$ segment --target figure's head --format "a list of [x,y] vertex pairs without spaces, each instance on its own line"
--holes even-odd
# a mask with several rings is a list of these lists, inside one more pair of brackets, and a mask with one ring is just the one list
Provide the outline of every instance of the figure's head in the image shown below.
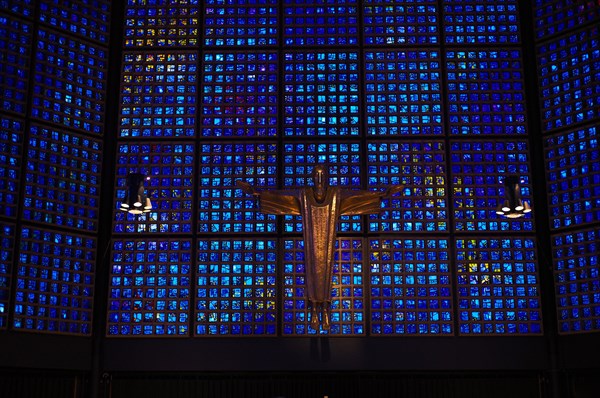
[[317,199],[321,200],[324,196],[328,183],[328,179],[329,179],[327,167],[325,165],[319,164],[314,167],[312,173],[312,178],[313,178],[315,194],[317,195]]

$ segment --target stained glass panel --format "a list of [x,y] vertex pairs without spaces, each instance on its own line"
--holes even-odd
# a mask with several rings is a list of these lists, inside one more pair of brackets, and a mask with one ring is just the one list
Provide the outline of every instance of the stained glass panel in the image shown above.
[[18,199],[20,183],[20,176],[22,161],[22,152],[24,122],[11,118],[0,116],[0,215],[14,218],[17,214]]
[[32,17],[34,8],[34,0],[0,0],[0,9],[7,10],[26,17]]
[[578,225],[587,224],[600,221],[600,149],[598,143],[598,128],[593,126],[572,131],[555,134],[544,139],[545,149],[549,213],[552,228],[557,229]]
[[75,133],[63,132],[33,124],[30,129],[26,163],[26,172],[24,177],[23,219],[53,225],[58,225],[79,230],[97,231],[98,227],[102,156],[102,141]]
[[337,238],[334,256],[334,264],[332,280],[331,329],[327,331],[320,327],[318,331],[310,327],[310,309],[305,294],[306,289],[304,243],[302,239],[284,239],[284,253],[283,262],[284,272],[283,325],[283,335],[290,335],[301,336],[323,334],[346,336],[364,335],[366,332],[364,280],[364,266],[362,238]]
[[583,332],[592,332],[600,330],[600,266],[598,253],[600,253],[600,229],[595,229],[578,231],[561,234],[553,237],[554,278],[556,289],[556,300],[559,328],[559,333],[564,334]]
[[107,328],[107,334],[111,337],[143,336],[150,337],[176,337],[189,335],[189,323],[192,256],[191,240],[185,239],[136,240],[113,239],[111,265],[109,276],[109,302]]
[[535,242],[532,238],[516,237],[488,239],[484,238],[456,239],[457,300],[459,328],[460,335],[542,335],[542,319],[538,269],[535,257]]
[[452,282],[448,254],[448,241],[444,239],[407,239],[375,238],[370,240],[370,273],[371,335],[442,335],[453,334],[452,303]]
[[66,33],[76,34],[88,39],[96,41],[106,45],[109,40],[110,14],[110,0],[45,0],[40,2],[40,20],[62,30]]
[[196,303],[195,334],[203,336],[252,336],[275,335],[277,331],[277,320],[276,240],[254,239],[215,239],[207,240],[201,239],[198,243],[198,258],[196,278]]
[[279,33],[278,24],[278,0],[258,0],[237,2],[228,2],[220,0],[206,0],[204,4],[204,45],[209,46],[266,46],[277,45]]
[[517,49],[493,49],[491,50],[478,50],[460,51],[450,50],[446,52],[446,71],[448,94],[448,110],[450,126],[450,134],[477,135],[513,135],[526,133],[526,112],[524,82],[521,51]]
[[359,134],[359,61],[357,52],[324,52],[305,51],[294,53],[285,53],[284,60],[284,132],[285,136],[354,136]]
[[363,12],[364,30],[364,41],[366,45],[412,45],[439,44],[439,39],[438,25],[439,25],[437,0],[407,1],[383,0],[365,0]]
[[278,57],[276,53],[252,53],[248,52],[230,53],[213,53],[205,52],[203,56],[202,77],[202,136],[240,136],[244,137],[257,136],[277,136],[277,117]]
[[196,109],[196,95],[198,54],[190,52],[167,53],[161,52],[148,52],[144,53],[126,53],[124,57],[122,75],[120,107],[120,137],[150,137],[154,138],[191,137],[195,135]]
[[380,51],[376,52],[366,51],[365,56],[366,81],[365,92],[366,97],[367,135],[438,135],[443,133],[442,115],[441,72],[440,52],[433,50],[428,51]]
[[383,189],[392,186],[403,185],[402,193],[382,200],[382,210],[379,215],[369,215],[369,232],[434,231],[448,231],[448,209],[446,184],[447,178],[444,142],[415,142],[379,141],[367,143],[367,172],[368,184],[370,188]]
[[50,30],[40,29],[37,38],[35,58],[33,86],[33,101],[30,115],[34,118],[97,135],[103,134],[106,86],[107,59],[108,55],[104,47],[95,46],[83,41]]
[[538,72],[542,106],[543,130],[548,132],[577,123],[589,121],[600,118],[600,69],[598,65],[600,61],[600,43],[598,39],[600,28],[594,25],[591,28],[553,39],[537,48],[538,58]]
[[29,67],[32,38],[32,32],[30,24],[1,15],[0,16],[0,94],[2,110],[14,112],[23,115],[26,113],[28,81],[29,79]]
[[357,0],[340,0],[336,1],[306,0],[300,2],[293,0],[285,0],[283,12],[284,16],[283,25],[284,45],[289,46],[306,46],[323,45],[350,46],[358,44],[358,9]]
[[[194,178],[194,143],[155,143],[151,144],[143,143],[122,144],[118,145],[117,164],[117,175],[115,192],[117,201],[115,212],[114,232],[121,233],[137,233],[141,232],[164,233],[192,233],[193,212],[192,211]],[[129,173],[140,173],[150,178],[145,187],[153,207],[150,212],[139,215],[135,215],[117,210],[125,197],[126,187],[126,178]]]
[[13,263],[14,255],[13,251],[15,246],[15,225],[5,223],[1,222],[0,225],[0,330],[6,329],[8,325],[8,316],[11,298],[10,298]]
[[124,45],[129,48],[146,46],[151,47],[194,46],[198,45],[199,19],[199,0],[127,0],[125,14]]
[[14,329],[44,333],[73,334],[91,336],[95,267],[96,255],[96,241],[92,238],[27,227],[22,227],[19,251],[19,258],[16,273],[16,289],[14,293],[14,317],[12,325]]
[[450,44],[515,44],[520,42],[518,10],[518,0],[499,0],[491,1],[469,0],[444,0],[444,23],[445,43]]
[[520,187],[523,200],[531,203],[531,188],[528,144],[524,141],[482,141],[476,142],[457,141],[451,143],[452,196],[454,204],[454,227],[456,231],[534,231],[534,225],[531,213],[521,218],[514,219],[504,218],[494,213],[504,196],[503,180],[508,176],[517,176],[521,181]]
[[207,143],[200,146],[200,169],[198,221],[198,233],[212,233],[275,232],[276,228],[275,216],[266,214],[259,211],[259,204],[256,199],[243,193],[235,184],[237,180],[242,179],[258,189],[267,189],[276,187],[277,165],[277,146],[272,143],[219,143],[211,144]]
[[591,1],[574,2],[571,0],[535,0],[534,11],[535,37],[541,39],[554,35],[579,26],[591,21],[600,19],[600,3]]

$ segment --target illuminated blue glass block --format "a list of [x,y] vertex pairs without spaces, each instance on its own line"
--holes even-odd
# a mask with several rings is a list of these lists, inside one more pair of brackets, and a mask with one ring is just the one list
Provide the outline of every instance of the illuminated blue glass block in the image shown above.
[[595,125],[576,130],[560,133],[544,138],[546,164],[547,186],[549,198],[549,212],[551,220],[551,227],[555,229],[593,223],[600,220],[600,150],[598,146],[598,129]]
[[15,229],[14,225],[0,223],[0,329],[6,329],[8,325],[8,315],[11,285],[11,280],[13,256],[13,252],[15,240]]
[[35,57],[31,117],[84,132],[100,135],[104,126],[107,63],[108,53],[104,48],[92,45],[49,30],[39,29],[38,34]]
[[542,334],[541,306],[541,299],[539,289],[539,278],[535,256],[535,241],[531,238],[514,237],[510,239],[484,239],[455,239],[458,297],[460,312],[459,328],[462,334]]
[[30,24],[16,20],[0,15],[0,60],[0,94],[2,110],[7,111],[11,111],[22,115],[26,114],[27,90],[29,75],[30,49],[32,38],[32,33]]
[[591,21],[600,19],[600,5],[596,2],[574,2],[570,0],[535,0],[533,9],[534,13],[535,35],[536,39],[540,39],[560,33],[570,29],[576,28]]
[[52,225],[58,225],[81,230],[96,231],[98,226],[100,191],[100,180],[102,156],[102,145],[99,139],[89,138],[76,133],[60,132],[52,129],[31,125],[26,167],[22,215],[24,219]]
[[447,51],[446,56],[448,99],[448,109],[451,134],[460,135],[517,135],[526,133],[526,112],[524,80],[521,54],[518,49],[511,50]]
[[232,233],[263,232],[276,232],[276,217],[271,214],[266,214],[260,211],[259,202],[256,198],[243,192],[240,188],[236,187],[236,180],[244,181],[258,189],[272,189],[277,187],[277,146],[272,143],[220,143],[216,144],[202,144],[199,148],[201,165],[200,172],[201,176],[199,184],[198,232],[205,233],[219,232]]
[[277,136],[278,75],[278,57],[276,53],[252,53],[248,52],[234,53],[211,53],[207,52],[203,54],[204,60],[202,73],[201,114],[202,125],[201,130],[202,136],[210,137],[235,136],[239,137],[268,136]]
[[358,44],[358,0],[344,0],[324,3],[318,0],[308,0],[301,2],[290,0],[285,0],[283,7],[283,27],[284,45],[289,46],[312,46],[317,45],[354,46]]
[[591,121],[600,117],[600,70],[597,66],[600,61],[600,43],[597,39],[600,29],[596,24],[589,28],[566,36],[552,39],[548,42],[537,47],[539,71],[543,126],[544,132],[549,132],[578,123]]
[[199,240],[198,245],[198,258],[196,274],[196,298],[195,329],[196,335],[207,336],[215,335],[224,336],[273,335],[276,331],[277,308],[276,295],[276,240],[245,239],[245,240],[218,239],[214,240]]
[[198,54],[194,52],[167,53],[161,52],[147,52],[145,53],[125,53],[123,62],[120,104],[119,135],[123,137],[150,137],[157,138],[180,137],[195,137],[195,128],[197,108],[197,80]]
[[170,47],[175,46],[182,47],[198,45],[200,2],[196,0],[162,0],[144,1],[134,0],[126,2],[125,11],[125,26],[124,33],[125,39],[124,43],[125,47]]
[[371,335],[414,334],[452,334],[452,322],[451,311],[438,311],[439,307],[451,310],[450,300],[451,282],[448,252],[448,241],[444,239],[398,239],[383,238],[379,239],[371,239],[369,252],[371,297]]
[[[171,143],[139,144],[135,143],[119,145],[117,149],[117,176],[115,190],[116,202],[113,228],[115,232],[128,233],[148,232],[157,233],[171,232],[176,233],[191,233],[193,216],[192,208],[193,198],[195,147],[193,143]],[[140,173],[150,178],[145,185],[146,193],[152,203],[152,210],[146,214],[136,215],[117,210],[125,197],[126,178],[129,173]]]
[[370,189],[382,190],[392,186],[403,186],[402,192],[382,200],[382,207],[379,214],[369,215],[369,232],[434,231],[443,231],[448,229],[448,210],[446,184],[445,150],[442,142],[430,142],[420,143],[407,141],[403,142],[374,141],[367,143],[367,171],[368,185]]
[[283,75],[284,83],[282,96],[284,103],[284,129],[283,133],[287,136],[358,136],[360,127],[359,112],[359,105],[361,101],[359,95],[359,61],[357,52],[325,52],[304,51],[284,54],[284,68]]
[[81,36],[104,44],[108,44],[110,20],[110,0],[45,0],[40,3],[40,13],[39,17],[40,21],[50,24],[54,27],[62,30],[66,33],[77,34]]
[[600,294],[596,293],[600,290],[600,263],[598,259],[600,230],[594,229],[589,229],[555,235],[552,242],[555,283],[557,295],[556,300],[557,311],[560,318],[560,333],[565,334],[600,331]]
[[369,0],[364,2],[363,14],[364,30],[364,42],[368,45],[400,45],[439,44],[439,33],[438,29],[439,19],[438,2],[434,0],[414,1],[401,1]]
[[533,219],[530,213],[521,218],[509,219],[498,215],[494,212],[504,197],[503,179],[510,175],[515,175],[521,178],[521,197],[535,208],[531,201],[531,196],[528,146],[525,141],[468,141],[456,141],[450,143],[451,151],[450,167],[453,176],[452,187],[452,193],[454,205],[454,214],[455,230],[460,231],[534,231]]
[[114,337],[140,334],[150,336],[189,336],[189,321],[191,278],[191,241],[178,239],[150,240],[127,240],[113,239],[109,278],[109,291],[110,301],[107,334]]
[[87,237],[24,227],[21,230],[20,254],[16,272],[16,289],[15,293],[13,329],[29,329],[44,333],[52,333],[90,335],[93,304],[93,297],[95,274],[96,244],[95,240]]
[[14,119],[6,117],[0,117],[0,215],[13,218],[16,217],[20,179],[19,175],[21,167],[22,158],[23,129],[24,122]]
[[204,45],[209,46],[225,46],[229,47],[240,46],[270,46],[277,45],[279,33],[278,26],[279,21],[278,14],[278,0],[258,0],[246,2],[225,2],[217,0],[204,1]]
[[483,2],[475,0],[444,0],[444,36],[447,44],[497,44],[516,44],[520,42],[518,0],[500,0]]
[[10,11],[16,14],[19,14],[26,17],[32,17],[34,8],[34,0],[0,0],[0,9]]
[[439,51],[389,51],[366,52],[365,57],[366,79],[366,94],[367,134],[375,136],[384,135],[439,135],[443,133],[441,98],[441,63]]

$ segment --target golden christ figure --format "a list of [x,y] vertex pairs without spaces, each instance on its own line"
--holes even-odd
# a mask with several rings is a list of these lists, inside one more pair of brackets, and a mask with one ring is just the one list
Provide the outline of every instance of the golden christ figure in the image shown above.
[[380,202],[382,198],[389,196],[401,190],[403,186],[392,186],[381,192],[345,189],[328,185],[329,178],[326,165],[319,164],[314,167],[312,174],[314,186],[291,190],[259,190],[238,179],[237,184],[243,192],[258,197],[260,210],[264,213],[279,215],[302,215],[302,223],[305,255],[306,293],[311,313],[311,327],[317,331],[320,323],[325,331],[330,329],[330,316],[332,281],[332,276],[334,261],[334,249],[336,238],[336,226],[340,215],[358,215],[378,213],[381,207]]

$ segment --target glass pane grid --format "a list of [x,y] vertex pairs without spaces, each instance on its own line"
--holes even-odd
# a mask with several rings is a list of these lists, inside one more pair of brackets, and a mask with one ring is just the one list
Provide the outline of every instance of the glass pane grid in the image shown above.
[[15,218],[17,214],[18,196],[20,185],[20,177],[22,157],[22,149],[24,129],[24,121],[6,117],[0,115],[0,215],[7,217]]
[[456,240],[457,300],[460,335],[542,335],[541,302],[537,264],[535,257],[535,241],[531,238],[512,237],[504,239],[489,239],[477,238]]
[[102,141],[96,138],[89,138],[78,133],[61,132],[54,129],[33,125],[30,129],[28,150],[27,154],[22,217],[26,220],[89,231],[97,231],[98,227],[101,175],[102,151]]
[[15,293],[13,329],[42,333],[61,334],[91,335],[96,253],[96,241],[91,238],[27,227],[22,227],[19,260],[15,276],[17,280]]
[[525,93],[521,51],[517,49],[499,49],[497,50],[450,50],[446,52],[446,62],[448,86],[448,110],[450,126],[450,134],[457,135],[520,135],[526,133],[526,114]]
[[197,84],[198,54],[190,52],[167,53],[163,52],[147,52],[143,53],[125,53],[121,77],[120,120],[120,127],[119,134],[121,138],[144,137],[160,138],[183,137],[195,137],[195,128],[197,105]]
[[452,302],[452,279],[449,267],[448,244],[447,239],[409,239],[378,238],[370,240],[370,268],[371,336],[407,335],[453,335]]
[[534,10],[535,37],[538,39],[543,39],[552,35],[562,33],[570,29],[576,28],[586,23],[600,19],[600,3],[591,1],[581,2],[574,2],[571,0],[535,0]]
[[128,48],[145,46],[150,47],[196,46],[198,42],[199,24],[199,0],[154,0],[150,2],[145,0],[128,0],[125,8],[124,37],[124,46]]
[[333,1],[307,0],[300,2],[293,0],[285,0],[283,28],[284,42],[286,46],[308,46],[321,45],[352,46],[358,44],[358,0],[343,0]]
[[518,0],[498,0],[492,1],[466,0],[444,0],[444,23],[445,43],[450,44],[516,44],[520,42],[518,11]]
[[110,0],[46,0],[40,2],[40,20],[62,30],[66,33],[75,34],[108,45],[110,21]]
[[403,189],[400,194],[387,198],[382,199],[382,208],[379,215],[369,215],[369,232],[448,231],[448,203],[446,183],[447,178],[444,142],[380,142],[367,143],[367,174],[369,188],[384,189],[391,186],[403,185]]
[[13,112],[24,116],[26,112],[27,94],[27,90],[29,78],[29,66],[32,38],[32,30],[30,24],[0,14],[0,88],[1,110]]
[[304,51],[284,54],[284,91],[283,95],[284,105],[284,136],[358,136],[360,127],[359,118],[359,61],[357,52],[326,52]]
[[384,135],[438,135],[443,134],[442,114],[441,75],[441,64],[440,53],[434,50],[424,51],[408,51],[382,51],[365,53],[365,83],[367,126],[367,134],[375,136]]
[[404,45],[427,44],[439,44],[438,24],[439,20],[436,0],[410,1],[368,0],[363,2],[364,39],[365,45]]
[[600,149],[598,145],[598,127],[591,126],[574,131],[555,134],[544,139],[549,210],[552,228],[557,229],[588,224],[600,221]]
[[0,222],[0,330],[6,330],[8,326],[8,315],[11,302],[11,287],[15,242],[15,226],[11,224]]
[[537,47],[538,61],[538,71],[542,117],[542,126],[545,132],[549,132],[578,123],[596,120],[600,117],[600,69],[598,65],[600,61],[600,42],[598,38],[600,29],[597,25],[591,28],[556,38]]
[[600,253],[600,229],[577,231],[553,236],[554,279],[556,288],[556,303],[560,334],[572,334],[588,332],[597,332],[600,328],[600,266],[598,253]]
[[284,239],[284,263],[283,331],[284,336],[331,335],[344,336],[359,336],[365,334],[365,303],[363,267],[364,263],[362,238],[348,238],[337,238],[334,255],[334,264],[332,280],[331,329],[327,331],[320,327],[318,331],[310,327],[310,309],[305,294],[306,289],[304,243],[302,239]]
[[130,336],[151,337],[189,337],[190,288],[192,260],[191,256],[192,244],[190,239],[168,239],[146,240],[113,239],[112,254],[109,277],[109,302],[107,326],[107,336],[112,337],[126,337]]
[[0,0],[0,9],[10,11],[17,14],[27,17],[32,17],[34,9],[34,0]]
[[204,2],[204,45],[209,46],[273,46],[278,44],[278,32],[278,0],[258,0],[245,2],[227,2],[220,0],[209,0]]
[[247,195],[234,185],[238,179],[242,179],[258,189],[269,189],[276,188],[277,182],[277,148],[275,143],[265,143],[245,144],[241,143],[216,143],[212,144],[202,144],[200,148],[201,165],[199,186],[198,233],[232,233],[265,232],[272,233],[276,232],[276,219],[274,215],[265,214],[260,211],[258,202],[254,197]]
[[276,262],[277,263],[276,240],[250,239],[239,240],[235,239],[215,239],[198,241],[198,261],[197,265],[195,333],[198,336],[229,336],[233,337],[250,336],[269,336],[277,334]]
[[277,135],[277,121],[278,57],[276,53],[253,53],[249,52],[229,53],[213,53],[205,52],[203,56],[202,77],[202,136],[220,137],[227,136],[249,137],[254,136],[267,136],[272,137]]
[[[344,189],[361,189],[360,144],[351,142],[342,143],[328,142],[320,143],[292,143],[284,144],[283,156],[284,156],[283,186],[290,190],[302,188],[313,185],[312,176],[313,166],[317,164],[328,164],[329,185],[342,187]],[[363,230],[361,215],[341,215],[337,228],[338,232],[359,232]],[[285,215],[283,228],[285,232],[302,232],[302,221],[301,216]]]
[[[150,144],[124,143],[118,145],[117,164],[117,177],[115,183],[116,202],[113,230],[117,233],[138,233],[142,232],[161,233],[191,233],[193,214],[192,210],[194,178],[194,143],[154,143]],[[153,208],[150,212],[136,215],[117,210],[125,197],[126,191],[126,181],[128,173],[140,173],[150,178],[145,186],[147,195],[151,202]]]
[[454,227],[456,231],[534,231],[533,216],[529,214],[517,219],[504,218],[495,213],[497,207],[504,198],[504,189],[502,181],[508,176],[517,176],[522,180],[520,184],[522,199],[528,202],[534,207],[531,201],[531,185],[529,165],[529,150],[526,141],[486,141],[476,142],[456,141],[451,143],[452,198],[454,205]]
[[31,117],[44,121],[98,135],[103,134],[108,52],[104,47],[91,45],[86,42],[49,30],[39,29],[36,47],[34,72],[33,95]]

